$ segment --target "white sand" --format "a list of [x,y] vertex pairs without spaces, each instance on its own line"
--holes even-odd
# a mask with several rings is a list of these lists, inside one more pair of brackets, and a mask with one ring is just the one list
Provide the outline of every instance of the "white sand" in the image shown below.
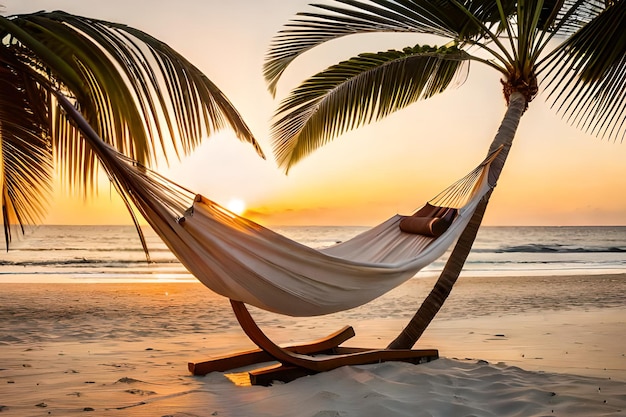
[[[464,318],[444,312],[432,325],[416,347],[438,348],[442,359],[426,364],[388,363],[348,367],[268,387],[239,387],[221,372],[195,378],[186,371],[187,362],[253,347],[238,329],[226,302],[196,284],[59,284],[55,285],[1,284],[0,293],[0,410],[2,416],[92,415],[103,416],[420,416],[626,416],[626,305],[612,305],[607,308],[538,309]],[[383,347],[408,320],[394,316],[394,309],[408,309],[397,295],[368,308],[343,315],[302,320],[259,314],[259,322],[278,343],[316,339],[346,324],[354,325],[358,336],[345,345]],[[460,285],[459,298],[467,296]],[[355,313],[359,320],[346,322]]]

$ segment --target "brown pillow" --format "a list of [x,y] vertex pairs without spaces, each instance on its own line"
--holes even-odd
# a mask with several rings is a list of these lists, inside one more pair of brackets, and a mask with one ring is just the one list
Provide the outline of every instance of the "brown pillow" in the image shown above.
[[443,208],[445,210],[440,210],[441,217],[428,217],[420,216],[420,210],[412,216],[404,217],[400,222],[399,226],[402,231],[408,233],[419,234],[431,237],[437,237],[444,233],[449,227],[457,213],[457,209]]
[[399,226],[402,231],[408,233],[426,235],[424,236],[437,237],[433,229],[437,229],[434,224],[441,218],[435,217],[421,217],[409,216],[401,219]]

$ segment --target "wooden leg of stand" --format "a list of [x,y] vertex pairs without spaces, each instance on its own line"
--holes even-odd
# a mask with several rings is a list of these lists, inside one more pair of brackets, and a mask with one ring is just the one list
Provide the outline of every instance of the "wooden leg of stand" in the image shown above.
[[[250,385],[257,385],[268,386],[276,381],[289,382],[301,377],[318,373],[307,369],[295,366],[286,365],[279,363],[265,367],[252,370],[248,373]],[[438,359],[438,350],[415,350],[411,352],[415,355],[408,357],[403,357],[397,360],[415,364],[420,364],[429,362]],[[345,354],[363,352],[371,349],[353,348],[344,348],[340,347],[336,349],[338,354]]]
[[[194,375],[205,375],[213,371],[221,372],[252,365],[259,363],[274,361],[276,359],[261,349],[256,349],[219,357],[206,361],[188,363],[188,369]],[[341,344],[355,335],[354,330],[351,326],[346,326],[333,334],[310,343],[286,347],[285,350],[301,354],[330,353]]]

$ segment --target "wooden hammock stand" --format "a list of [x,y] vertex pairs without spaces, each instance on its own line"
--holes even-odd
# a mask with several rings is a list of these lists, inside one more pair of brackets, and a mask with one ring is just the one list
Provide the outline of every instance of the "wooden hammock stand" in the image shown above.
[[282,347],[277,345],[267,337],[254,321],[244,303],[231,300],[231,305],[237,319],[245,333],[260,348],[215,358],[207,361],[187,364],[189,371],[194,375],[205,375],[213,371],[222,372],[268,362],[279,362],[247,372],[252,385],[268,385],[275,381],[288,382],[300,377],[334,369],[342,366],[368,364],[389,361],[400,361],[418,364],[428,362],[439,358],[438,351],[434,349],[419,350],[407,349],[374,349],[347,347],[340,347],[339,345],[354,336],[355,332],[351,326],[346,326],[338,331],[311,343]]

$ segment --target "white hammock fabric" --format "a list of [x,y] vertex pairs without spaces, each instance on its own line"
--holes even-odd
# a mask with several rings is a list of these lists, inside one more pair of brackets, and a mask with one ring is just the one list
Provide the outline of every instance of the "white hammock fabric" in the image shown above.
[[432,200],[435,205],[458,208],[458,213],[451,225],[442,235],[436,238],[402,232],[398,225],[403,216],[395,215],[377,226],[347,241],[325,249],[317,250],[303,245],[232,213],[203,196],[194,196],[191,192],[124,156],[105,143],[88,126],[83,129],[88,141],[102,163],[112,182],[129,205],[131,201],[150,225],[187,269],[201,282],[216,293],[269,311],[292,316],[310,316],[327,314],[353,308],[375,299],[414,276],[417,272],[444,254],[466,227],[480,200],[493,186],[488,183],[488,169],[498,151],[492,154],[473,171]]

